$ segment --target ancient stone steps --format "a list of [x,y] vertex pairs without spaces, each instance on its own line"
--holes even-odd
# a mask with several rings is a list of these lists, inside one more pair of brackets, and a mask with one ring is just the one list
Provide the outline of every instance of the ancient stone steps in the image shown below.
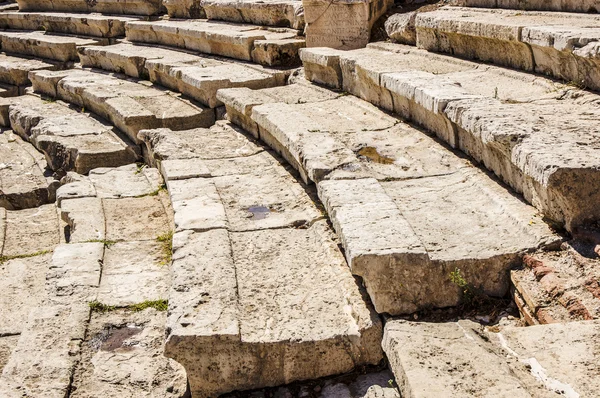
[[427,128],[448,144],[464,152],[491,170],[549,218],[569,229],[600,218],[597,205],[600,181],[596,154],[599,130],[596,122],[600,113],[597,95],[559,84],[537,76],[461,60],[391,43],[374,43],[366,49],[347,52],[333,52],[323,49],[307,49],[302,52],[306,75],[311,80],[345,90],[387,110],[392,111]]
[[505,326],[484,328],[480,325],[469,321],[462,321],[446,323],[422,323],[393,320],[386,323],[383,345],[403,397],[409,398],[438,396],[451,397],[472,396],[484,391],[489,396],[536,397],[548,397],[559,395],[570,397],[594,396],[600,383],[596,375],[600,370],[596,359],[600,326],[599,321],[524,327]]
[[96,37],[105,38],[125,37],[125,23],[138,20],[142,17],[128,16],[120,16],[96,14],[45,12],[6,12],[0,14],[0,29],[27,30],[42,30],[55,33]]
[[221,102],[216,99],[216,93],[218,89],[236,87],[247,87],[256,89],[284,85],[287,79],[286,71],[265,68],[258,65],[223,59],[165,48],[145,45],[138,45],[131,43],[121,43],[115,45],[100,47],[93,46],[80,48],[80,59],[83,66],[99,68],[109,71],[121,72],[133,77],[147,79],[179,92],[211,108],[222,106]]
[[18,4],[15,2],[11,0],[3,2],[0,3],[0,11],[4,12],[5,11],[19,10],[18,9]]
[[273,155],[228,123],[219,122],[211,128],[177,132],[164,129],[139,132],[166,180],[175,215],[175,226],[172,281],[169,306],[168,334],[165,353],[185,366],[193,396],[215,396],[225,392],[270,386],[346,372],[359,365],[377,363],[380,359],[381,323],[362,297],[322,215],[305,189]]
[[19,10],[25,12],[33,11],[52,12],[89,12],[111,14],[124,14],[148,16],[159,14],[162,8],[162,0],[97,0],[93,1],[83,0],[16,0],[19,6]]
[[592,14],[600,12],[600,2],[597,0],[571,1],[573,0],[557,1],[535,0],[524,1],[518,0],[459,0],[455,3],[468,7],[499,8],[521,10],[557,11],[568,12],[573,12],[588,13]]
[[301,30],[305,29],[304,15],[301,1],[295,0],[203,0],[201,4],[206,16],[210,20],[219,20],[242,23],[249,23],[259,25],[286,27]]
[[32,145],[24,141],[17,135],[10,131],[6,131],[0,134],[0,188],[0,207],[11,210],[17,210],[31,208],[54,202],[56,190],[60,182],[54,180],[48,171],[46,161],[43,154],[39,153]]
[[519,262],[524,251],[555,242],[556,238],[536,214],[534,209],[522,203],[489,177],[425,134],[355,97],[343,96],[304,83],[262,90],[236,89],[219,90],[218,97],[225,103],[229,117],[256,134],[299,170],[306,180],[317,183],[318,193],[344,246],[347,259],[353,273],[362,277],[378,312],[394,314],[410,313],[424,308],[453,306],[461,301],[461,293],[449,276],[458,269],[469,282],[491,295],[502,296],[508,290],[508,270]]
[[134,142],[138,143],[137,134],[141,129],[162,127],[180,130],[198,126],[209,126],[213,124],[215,119],[215,111],[191,103],[163,89],[150,84],[96,70],[82,70],[78,69],[65,71],[45,71],[31,72],[30,77],[35,91],[62,100],[91,111],[110,121],[113,125],[123,132]]
[[53,34],[49,34],[42,31],[0,31],[0,44],[2,51],[13,54],[28,56],[63,62],[71,62],[78,61],[77,48],[84,45],[92,45],[107,44],[102,42],[97,39]]
[[513,10],[473,9],[454,7],[444,7],[435,11],[419,13],[415,20],[417,46],[430,51],[448,53],[460,57],[498,64],[530,72],[541,73],[579,86],[600,91],[600,16],[595,15]]
[[29,72],[39,70],[53,70],[58,68],[55,62],[47,61],[43,61],[38,59],[26,57],[17,57],[1,53],[0,54],[0,83],[6,84],[9,87],[14,87],[15,95],[21,95],[25,93],[25,88],[30,85],[30,81],[28,77]]
[[246,61],[251,61],[267,66],[299,66],[298,50],[305,45],[297,30],[281,28],[270,28],[266,29],[256,25],[240,24],[202,20],[165,20],[154,22],[129,22],[126,26],[127,39],[133,42],[160,44],[173,47],[177,47],[209,54],[219,55]]
[[0,104],[0,118],[4,126],[10,126],[14,131],[44,154],[51,170],[61,172],[72,170],[82,173],[86,173],[93,168],[112,165],[120,165],[135,162],[139,156],[139,149],[116,133],[111,126],[107,125],[85,113],[77,111],[60,102],[47,101],[33,95],[26,95],[19,97],[4,99]]

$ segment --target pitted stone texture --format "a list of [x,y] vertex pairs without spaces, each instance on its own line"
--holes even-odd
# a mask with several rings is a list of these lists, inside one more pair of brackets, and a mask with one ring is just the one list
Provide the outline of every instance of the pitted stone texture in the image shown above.
[[122,1],[116,0],[96,0],[92,1],[84,0],[18,0],[19,7],[20,11],[35,11],[78,12],[90,12],[110,14],[119,14],[142,15],[147,16],[159,13],[162,4],[161,0],[126,0]]
[[327,47],[346,50],[361,48],[368,44],[372,28],[375,22],[393,5],[393,1],[387,0],[349,0],[341,2],[331,2],[323,0],[303,0],[302,3],[305,11],[307,47]]
[[411,12],[394,14],[387,19],[385,23],[385,29],[387,34],[392,41],[399,43],[412,45],[416,45],[416,34],[415,23],[417,12]]
[[52,254],[49,253],[28,258],[18,258],[6,261],[0,262],[0,288],[2,292],[0,296],[0,335],[11,335],[21,333],[29,313],[31,309],[39,305],[45,297],[45,279],[46,272],[50,266]]
[[0,375],[8,361],[11,354],[14,349],[18,343],[19,335],[11,335],[0,337]]
[[595,49],[600,45],[600,17],[592,15],[540,12],[529,12],[506,10],[473,9],[445,7],[436,11],[419,14],[416,19],[417,45],[421,48],[431,51],[448,53],[458,56],[543,74],[595,90],[600,90],[600,57]]
[[202,6],[208,19],[250,24],[293,28],[300,30],[304,29],[304,12],[301,0],[269,0],[265,1],[259,0],[203,0]]
[[7,113],[11,128],[23,138],[30,142],[45,155],[49,168],[55,171],[68,171],[72,170],[82,174],[88,173],[93,168],[112,165],[116,166],[134,162],[138,158],[137,149],[130,142],[114,132],[112,127],[105,124],[85,113],[80,113],[60,102],[51,102],[32,95],[28,95],[12,99],[6,99],[1,103],[2,111]]
[[[176,234],[174,242],[174,276],[169,323],[170,332],[165,353],[185,365],[193,395],[210,396],[234,390],[276,385],[294,380],[315,378],[347,371],[359,364],[375,363],[380,360],[380,322],[365,305],[354,281],[329,235],[325,222],[320,221],[308,229],[278,229],[229,234],[221,229],[200,233],[188,231]],[[261,354],[266,348],[270,361],[261,360]],[[277,365],[285,357],[286,367]],[[205,292],[199,299],[196,291]],[[218,366],[219,372],[211,371]]]
[[530,0],[526,1],[520,0],[458,0],[456,3],[463,6],[470,7],[501,8],[521,10],[532,10],[555,11],[571,12],[592,13],[598,13],[600,10],[600,2],[597,0],[586,0],[582,1],[564,0],[559,1],[555,0],[550,1],[546,0]]
[[45,158],[30,144],[24,141],[18,136],[10,131],[6,131],[0,134],[0,178],[0,207],[12,210],[17,210],[35,207],[52,202],[55,198],[56,188],[60,184],[49,175]]
[[72,397],[85,398],[104,396],[137,396],[142,395],[178,398],[185,396],[187,380],[184,369],[174,361],[163,356],[164,340],[166,313],[150,309],[136,313],[122,310],[106,313],[93,313],[82,349],[81,361],[75,373],[73,381]]
[[14,211],[5,211],[4,218],[4,232],[2,255],[6,257],[24,255],[29,255],[46,251],[51,251],[60,241],[61,234],[56,206],[50,204],[41,206],[36,208]]
[[141,129],[166,127],[175,130],[180,130],[200,126],[208,126],[214,124],[214,110],[202,108],[166,91],[149,84],[143,84],[137,81],[94,71],[82,70],[72,70],[55,72],[49,71],[35,72],[30,75],[35,91],[64,100],[75,105],[83,107],[109,120],[133,141],[138,143],[137,134]]
[[202,4],[204,2],[201,0],[163,0],[163,4],[166,8],[169,16],[177,18],[191,18],[195,19],[202,18],[206,18],[206,14]]
[[224,105],[215,98],[217,90],[224,88],[239,87],[248,87],[254,89],[278,86],[285,84],[286,73],[279,70],[263,68],[256,65],[237,63],[194,54],[157,47],[136,45],[129,43],[122,43],[111,46],[99,47],[87,47],[80,50],[80,57],[83,66],[89,66],[103,69],[108,71],[121,72],[133,77],[147,78],[156,83],[180,92],[212,108]]
[[69,228],[69,241],[73,243],[78,243],[92,241],[101,241],[106,239],[106,225],[102,200],[94,197],[84,197],[66,200],[62,200],[60,205],[62,220],[68,224]]
[[9,53],[42,58],[63,62],[72,61],[78,61],[77,48],[80,46],[101,44],[97,40],[89,38],[83,38],[72,36],[67,36],[48,34],[42,31],[2,31],[0,34],[0,43],[2,50]]
[[170,282],[168,265],[164,264],[165,256],[161,243],[155,240],[150,241],[135,241],[119,242],[109,245],[105,250],[102,274],[102,278],[98,292],[98,301],[107,305],[121,307],[141,303],[145,301],[154,301],[168,298],[168,293]]
[[47,32],[52,32],[64,34],[78,35],[107,38],[121,37],[125,36],[125,23],[138,20],[139,18],[128,16],[109,16],[98,14],[90,14],[50,13],[5,12],[0,14],[0,28],[5,29],[28,30],[43,30]]
[[[409,313],[431,306],[442,307],[456,305],[461,299],[461,293],[450,281],[449,274],[457,268],[468,274],[468,279],[488,294],[502,296],[508,289],[508,270],[519,262],[523,253],[537,247],[556,243],[557,239],[532,208],[523,204],[485,174],[443,147],[433,139],[359,99],[352,97],[341,97],[336,99],[298,104],[271,102],[253,107],[249,116],[259,127],[261,138],[280,153],[289,155],[292,164],[311,180],[318,183],[319,196],[324,204],[346,251],[347,258],[353,272],[362,277],[378,312],[394,314]],[[228,107],[244,103],[249,97],[247,90],[227,90],[223,98]],[[457,229],[456,224],[465,222],[466,227]],[[488,240],[500,236],[500,242]],[[261,90],[253,97],[261,98]]]
[[[57,68],[53,63],[37,59],[24,57],[17,57],[0,53],[0,82],[11,85],[18,86],[22,93],[24,87],[30,84],[28,73],[31,71],[47,69],[50,70]],[[0,13],[0,17],[4,14]]]
[[597,338],[600,331],[598,322],[574,322],[565,324],[543,325],[528,327],[496,327],[496,331],[486,330],[481,325],[468,321],[462,321],[446,323],[422,323],[393,320],[386,324],[383,345],[403,397],[415,397],[448,396],[453,397],[477,395],[484,391],[486,396],[501,397],[509,396],[522,397],[549,397],[559,395],[570,397],[594,395],[599,383],[595,375],[598,371],[598,345]]
[[255,25],[239,24],[201,20],[179,21],[173,20],[171,21],[149,22],[131,22],[126,25],[127,37],[129,41],[164,45],[183,48],[209,54],[220,55],[246,61],[253,61],[268,66],[294,66],[299,65],[298,48],[304,46],[304,39],[298,37],[298,30],[277,28],[263,29]]
[[106,239],[112,241],[125,241],[156,240],[157,237],[167,233],[171,230],[160,195],[154,195],[135,198],[109,199],[103,199],[103,206],[106,219]]
[[103,198],[118,198],[139,197],[154,194],[161,188],[162,183],[160,175],[156,169],[147,167],[140,165],[133,164],[115,168],[98,168],[90,171],[89,176],[90,183],[94,186],[97,196]]
[[[501,68],[485,66],[390,43],[370,45],[367,49],[334,54],[330,60],[320,49],[315,56],[310,48],[302,53],[312,77],[320,76],[319,81],[327,80],[331,74],[324,73],[326,64],[331,62],[340,66],[344,89],[368,101],[422,125],[452,146],[460,149],[490,169],[548,217],[570,228],[599,218],[595,208],[590,207],[596,190],[597,166],[593,163],[597,129],[591,122],[600,111],[596,105],[597,95],[561,85],[543,78]],[[340,86],[340,80],[333,80],[330,86]]]

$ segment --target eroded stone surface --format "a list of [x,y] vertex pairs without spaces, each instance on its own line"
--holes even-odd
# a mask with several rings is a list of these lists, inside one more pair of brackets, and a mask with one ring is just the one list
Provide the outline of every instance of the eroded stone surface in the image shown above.
[[[0,27],[4,29],[31,30],[43,30],[47,32],[108,38],[120,37],[125,36],[125,23],[132,21],[138,20],[138,18],[127,16],[110,16],[98,14],[88,14],[54,13],[50,12],[40,13],[16,12],[5,12],[0,14]],[[76,10],[67,10],[71,12]]]
[[49,71],[35,72],[30,75],[35,91],[64,100],[78,106],[88,109],[110,121],[133,141],[137,143],[137,132],[142,129],[163,127],[179,130],[200,126],[210,126],[214,121],[214,111],[197,106],[177,96],[151,85],[132,80],[128,80],[104,73],[85,70],[72,70],[55,72]]
[[64,62],[78,60],[77,51],[77,47],[85,45],[92,45],[99,44],[99,41],[89,38],[81,38],[73,36],[66,36],[49,34],[42,31],[2,31],[0,34],[0,43],[2,50],[10,53],[43,58]]
[[242,23],[249,23],[259,25],[286,27],[302,30],[304,27],[304,12],[301,0],[271,0],[267,1],[257,0],[206,0],[202,2],[202,6],[208,19],[219,20]]
[[432,51],[449,53],[458,56],[544,74],[596,90],[600,90],[600,59],[594,49],[600,42],[600,17],[592,15],[514,11],[510,10],[488,10],[445,7],[436,11],[419,14],[415,21],[417,33],[417,46]]
[[55,205],[49,204],[35,208],[16,211],[6,211],[4,217],[4,224],[5,222],[2,255],[8,257],[22,255],[28,255],[46,251],[51,251],[60,241],[60,234],[58,216]]
[[596,0],[574,1],[570,0],[564,1],[556,1],[536,0],[532,1],[512,0],[460,0],[456,3],[462,5],[469,7],[502,8],[524,10],[540,10],[557,11],[570,12],[593,13],[597,13],[600,9],[600,3]]
[[30,84],[28,73],[31,71],[46,69],[53,69],[57,67],[54,64],[47,61],[31,58],[10,56],[6,54],[0,54],[0,82],[2,82],[10,85],[19,86],[19,90],[23,91],[24,87]]
[[298,32],[291,29],[263,29],[254,25],[225,23],[201,20],[185,21],[174,21],[146,22],[132,22],[127,24],[126,29],[127,38],[134,42],[161,44],[176,47],[248,61],[252,61],[269,66],[294,66],[299,64],[298,54],[298,48],[304,46],[304,39],[298,38]]
[[18,0],[19,8],[22,11],[47,11],[70,12],[93,12],[111,14],[155,15],[161,10],[161,0],[127,0],[123,1],[111,0],[97,0],[93,1],[81,0]]

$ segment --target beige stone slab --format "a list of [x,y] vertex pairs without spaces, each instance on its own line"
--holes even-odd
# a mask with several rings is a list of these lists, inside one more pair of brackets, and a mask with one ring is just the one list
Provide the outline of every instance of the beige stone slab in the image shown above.
[[19,136],[9,131],[0,134],[0,157],[2,161],[0,165],[0,207],[13,210],[36,207],[53,201],[58,182],[48,176],[45,158],[31,144],[24,142]]
[[445,7],[433,12],[421,13],[416,19],[417,45],[425,50],[448,53],[465,58],[474,59],[532,72],[537,72],[593,89],[600,90],[600,59],[595,49],[600,42],[600,17],[592,15],[527,11],[476,9]]
[[[5,54],[0,54],[0,82],[17,86],[26,86],[30,84],[28,73],[31,71],[46,69],[55,69],[57,66],[52,63],[33,58],[21,57],[17,57]],[[0,14],[1,18],[4,14]]]
[[458,0],[457,4],[468,7],[501,8],[521,10],[532,10],[555,11],[587,13],[597,13],[600,9],[600,5],[597,0],[574,1],[568,0],[538,0],[525,2],[518,0]]
[[118,242],[106,248],[103,263],[102,278],[98,292],[98,301],[107,305],[121,307],[141,303],[145,301],[154,301],[167,299],[170,285],[169,264],[164,264],[164,256],[162,243],[155,241],[138,241]]
[[163,127],[178,130],[202,126],[207,127],[214,123],[214,111],[197,106],[150,84],[143,84],[135,80],[128,80],[115,76],[94,71],[81,70],[58,72],[37,72],[31,74],[34,90],[47,95],[54,96],[81,107],[88,109],[110,121],[133,141],[138,143],[137,134],[141,129]]
[[[325,222],[318,222],[308,229],[279,229],[229,234],[221,229],[200,233],[184,232],[175,236],[174,270],[178,277],[171,293],[169,325],[171,332],[167,340],[166,353],[185,365],[193,394],[206,396],[234,390],[274,385],[300,379],[308,379],[346,371],[358,364],[379,362],[380,356],[379,340],[381,331],[379,321],[364,304],[356,285],[329,234]],[[200,298],[187,289],[181,290],[177,286],[198,286],[204,294]],[[271,360],[264,363],[259,352],[266,352]],[[288,365],[284,368],[277,364],[284,359]],[[342,341],[353,341],[349,346],[343,347]]]
[[19,335],[13,335],[11,336],[5,336],[0,338],[0,372],[2,371],[9,359],[12,352],[18,343]]
[[374,24],[394,3],[387,0],[349,0],[336,3],[320,0],[302,0],[304,9],[306,24],[305,32],[307,40],[307,47],[328,47],[336,49],[350,50],[365,47],[369,41],[371,30]]
[[386,323],[382,346],[388,358],[403,397],[427,397],[436,396],[463,397],[475,395],[493,397],[517,397],[546,396],[530,394],[527,385],[517,378],[503,358],[492,353],[479,335],[484,333],[480,325],[469,321],[436,324],[411,322],[397,320]]
[[161,8],[161,0],[127,0],[123,1],[113,0],[98,0],[91,2],[84,0],[18,0],[19,7],[20,11],[45,11],[68,12],[90,12],[110,14],[118,14],[141,15],[146,16],[158,14]]
[[72,36],[64,36],[53,34],[49,34],[42,31],[2,31],[0,34],[0,44],[3,51],[10,53],[49,59],[64,62],[78,60],[77,51],[77,47],[85,45],[96,45],[101,43],[97,40],[89,38],[83,38]]
[[68,224],[69,228],[69,241],[73,243],[77,243],[93,241],[102,241],[106,239],[106,224],[103,204],[101,199],[93,197],[84,197],[65,200],[62,200],[60,205],[62,220]]
[[257,25],[262,25],[283,27],[287,27],[301,30],[304,29],[304,14],[301,0],[269,0],[265,1],[257,0],[206,0],[201,3],[208,20],[219,20],[242,23],[249,23]]
[[157,237],[168,233],[171,229],[166,213],[165,209],[158,195],[152,195],[135,198],[107,199],[102,200],[106,222],[106,239],[110,241],[133,241],[150,240],[155,241]]
[[74,375],[72,397],[89,398],[100,395],[107,396],[129,396],[144,395],[176,398],[185,395],[187,384],[186,374],[181,365],[163,355],[166,312],[158,312],[152,308],[141,312],[132,312],[121,310],[105,313],[92,313],[86,339],[82,346],[82,354],[80,363]]
[[[207,53],[247,61],[253,61],[270,66],[294,66],[299,63],[294,50],[302,41],[298,36],[298,31],[290,29],[263,29],[256,25],[238,24],[200,20],[190,20],[184,21],[170,20],[172,21],[148,22],[131,22],[126,25],[127,40],[135,42],[159,44]],[[255,41],[266,41],[270,42],[269,55],[257,54],[257,58],[252,56],[255,49]],[[299,41],[293,45],[285,40],[292,39]]]
[[107,38],[121,37],[125,36],[125,22],[138,20],[139,18],[128,16],[112,16],[97,14],[61,13],[45,12],[41,13],[27,12],[5,12],[0,15],[0,27],[4,29],[29,30],[39,30],[43,27],[43,31],[65,34],[89,36]]
[[195,19],[202,18],[206,18],[206,14],[202,5],[202,0],[163,0],[163,4],[166,8],[169,16],[177,18],[191,18]]
[[90,182],[94,187],[97,197],[104,198],[119,198],[138,197],[155,194],[161,188],[162,182],[160,175],[157,169],[144,166],[137,164],[123,166],[114,168],[99,168],[91,170],[89,174],[89,178]]
[[63,200],[82,198],[95,197],[97,196],[96,190],[94,186],[87,177],[74,172],[68,172],[62,181],[63,185],[56,191],[56,204],[60,207]]
[[15,211],[7,211],[5,220],[6,224],[4,241],[3,256],[9,256],[31,254],[54,249],[60,240],[60,233],[57,213],[55,205],[49,204],[35,208]]
[[72,170],[85,175],[93,168],[111,166],[117,166],[134,162],[138,158],[137,149],[128,140],[121,137],[114,132],[112,127],[88,115],[67,107],[64,103],[45,101],[37,97],[33,97],[22,103],[21,96],[11,103],[8,111],[11,127],[22,137],[28,140],[45,155],[50,169],[67,171]]
[[45,297],[45,289],[46,273],[51,264],[52,253],[20,259],[19,258],[0,263],[0,288],[2,291],[0,298],[1,307],[0,312],[0,335],[8,335],[21,333],[28,317],[30,310],[40,304]]

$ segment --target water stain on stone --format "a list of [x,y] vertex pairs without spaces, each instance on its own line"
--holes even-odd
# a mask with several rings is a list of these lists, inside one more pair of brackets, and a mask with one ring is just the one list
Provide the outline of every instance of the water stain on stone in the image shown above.
[[261,220],[267,218],[269,214],[272,210],[265,206],[251,206],[246,210],[251,213],[251,217],[249,218],[256,220]]
[[383,164],[393,164],[395,160],[393,158],[385,156],[380,154],[375,147],[371,147],[367,146],[368,147],[364,147],[358,151],[358,155],[366,158],[373,162]]
[[131,347],[123,344],[127,339],[140,333],[143,329],[143,328],[135,326],[111,327],[105,329],[94,338],[96,341],[96,346],[103,351],[114,351],[120,348],[131,349]]

